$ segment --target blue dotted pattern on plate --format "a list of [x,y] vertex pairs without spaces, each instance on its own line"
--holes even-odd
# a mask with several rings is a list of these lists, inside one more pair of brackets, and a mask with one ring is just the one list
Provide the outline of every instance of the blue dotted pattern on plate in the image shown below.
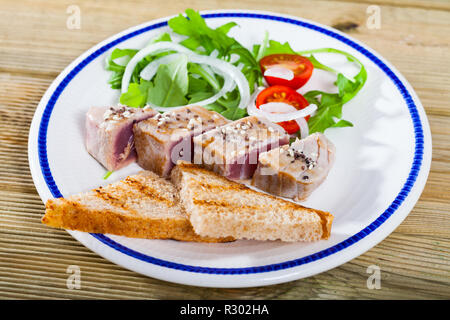
[[[424,138],[421,121],[413,99],[404,85],[392,71],[378,58],[366,49],[349,39],[333,31],[302,21],[272,15],[248,13],[215,13],[202,15],[206,18],[215,18],[232,17],[262,19],[278,21],[295,25],[317,31],[344,43],[358,51],[369,59],[382,70],[394,83],[403,97],[408,107],[413,123],[415,138],[415,151],[411,170],[405,183],[400,192],[388,208],[374,221],[361,231],[345,240],[331,247],[316,253],[297,259],[275,264],[243,268],[215,268],[185,265],[159,259],[137,252],[118,243],[103,234],[90,234],[95,238],[112,248],[137,259],[160,266],[190,272],[213,274],[245,274],[267,272],[290,268],[316,261],[338,252],[356,243],[371,233],[384,223],[397,209],[403,202],[408,195],[416,180],[420,169],[423,157]],[[88,64],[102,54],[122,42],[145,32],[166,26],[168,22],[161,22],[132,32],[117,39],[100,48],[91,54],[73,69],[69,73],[58,86],[52,95],[44,111],[39,128],[38,141],[38,152],[41,169],[45,180],[54,197],[63,197],[55,183],[50,170],[47,155],[47,131],[51,113],[58,98],[71,80]]]

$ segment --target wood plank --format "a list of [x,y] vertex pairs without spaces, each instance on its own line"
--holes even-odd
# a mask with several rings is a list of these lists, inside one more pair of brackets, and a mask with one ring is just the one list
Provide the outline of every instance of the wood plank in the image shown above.
[[[450,9],[450,2],[446,0],[407,0],[409,1],[401,0],[345,0],[345,2],[364,3],[368,5],[372,5],[391,6],[401,8],[416,8],[440,10],[449,11]],[[338,0],[336,1],[343,2]]]

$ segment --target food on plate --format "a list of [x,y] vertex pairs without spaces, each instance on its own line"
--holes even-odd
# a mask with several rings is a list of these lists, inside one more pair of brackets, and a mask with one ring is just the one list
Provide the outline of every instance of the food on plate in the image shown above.
[[130,108],[125,106],[103,107],[94,106],[90,108],[86,115],[85,127],[86,129],[85,143],[87,151],[100,163],[107,169],[111,171],[117,170],[135,161],[136,159],[136,152],[134,147],[133,128],[133,124],[154,116],[157,112],[149,108],[144,109]]
[[330,235],[333,216],[328,212],[307,208],[295,203],[253,190],[239,183],[227,179],[215,173],[190,163],[179,161],[177,165],[172,172],[171,177],[173,182],[179,190],[181,202],[185,208],[195,232],[200,235],[212,237],[232,237],[236,239],[273,240],[292,241],[314,241],[322,239],[327,239]]
[[[267,30],[262,43],[253,45],[251,51],[228,34],[238,23],[230,22],[215,28],[210,28],[199,12],[187,8],[185,15],[179,15],[167,21],[172,33],[163,33],[153,39],[141,49],[115,48],[107,58],[106,69],[112,72],[109,83],[113,89],[121,89],[120,103],[135,107],[149,105],[157,111],[166,111],[174,107],[197,104],[221,114],[228,119],[237,120],[247,116],[259,114],[276,123],[285,122],[289,134],[296,134],[304,138],[310,133],[323,132],[329,128],[350,127],[352,123],[342,118],[342,107],[360,91],[367,79],[367,73],[363,64],[351,54],[334,48],[323,48],[298,51],[294,50],[288,42],[283,43],[270,39]],[[256,94],[264,84],[264,77],[270,86],[284,85],[296,89],[304,84],[311,76],[313,68],[336,74],[336,92],[331,93],[315,89],[304,93],[300,103],[300,110],[288,101],[275,102],[278,106],[265,106],[260,111],[255,105]],[[335,69],[326,65],[319,60],[324,53],[343,56],[351,63],[357,64],[360,69],[356,76],[350,77]],[[278,105],[284,104],[283,111]],[[178,41],[180,34],[184,40]],[[305,107],[305,98],[309,106]]]
[[[256,108],[275,113],[281,113],[290,112],[303,109],[307,107],[309,103],[300,93],[286,86],[280,85],[274,85],[263,90],[259,93],[256,99]],[[287,133],[292,134],[297,132],[301,129],[295,120],[288,121],[277,123],[285,129]],[[309,116],[304,117],[307,122],[311,116]],[[285,108],[290,106],[294,107],[285,110]]]
[[[335,147],[322,133],[329,128],[352,127],[352,123],[342,118],[342,106],[355,97],[367,81],[367,73],[363,64],[349,53],[334,48],[324,48],[296,51],[289,44],[271,40],[267,31],[263,41],[249,49],[227,34],[236,25],[233,21],[212,29],[198,12],[188,8],[185,15],[175,16],[167,22],[172,33],[163,33],[152,39],[142,48],[114,48],[107,58],[106,69],[111,71],[110,87],[121,90],[119,107],[92,107],[86,115],[86,150],[110,172],[119,169],[136,160],[141,167],[148,170],[110,185],[64,199],[48,200],[43,222],[51,226],[83,231],[156,239],[174,239],[190,241],[219,242],[240,239],[310,241],[329,238],[333,216],[326,212],[308,208],[272,195],[286,197],[298,201],[306,199],[326,178],[334,160]],[[317,90],[297,92],[312,77],[314,68],[333,73],[336,77],[334,93]],[[323,53],[340,55],[359,66],[359,72],[351,78],[316,59]],[[253,186],[268,193],[259,192],[233,180],[248,184],[250,178]],[[170,178],[176,186],[163,178]]]
[[42,219],[43,223],[52,227],[95,233],[104,233],[136,238],[157,239],[170,239],[199,242],[224,242],[242,239],[295,241],[313,241],[329,238],[333,216],[327,212],[308,208],[249,188],[189,162],[179,160],[177,166],[172,170],[171,181],[162,178],[150,171],[143,171],[117,182],[66,198],[49,199],[46,204],[46,213]]
[[172,168],[178,159],[183,159],[191,161],[193,156],[192,145],[192,138],[195,136],[230,122],[225,118],[216,112],[207,110],[199,106],[192,106],[179,108],[140,122],[134,126],[135,143],[138,156],[138,164],[143,168],[154,172],[163,177],[168,177]]
[[180,204],[177,189],[168,181],[159,177],[155,174],[147,171],[128,177],[121,181],[83,193],[64,198],[51,199],[46,202],[46,213],[42,219],[43,223],[52,227],[95,233],[106,233],[136,238],[159,239],[173,239],[185,241],[208,242],[221,242],[233,240],[232,238],[216,238],[199,236],[194,232],[184,209]]
[[335,146],[322,133],[315,133],[302,140],[297,139],[291,145],[287,145],[271,150],[260,155],[257,169],[252,179],[252,185],[260,189],[275,195],[293,199],[297,201],[305,200],[326,178],[333,164],[335,156]]
[[247,179],[251,178],[257,166],[259,154],[277,147],[289,143],[289,137],[282,128],[275,124],[262,118],[260,119],[253,116],[249,116],[216,128],[198,136],[194,137],[194,163],[199,164],[224,176],[231,179]]
[[309,59],[298,54],[281,53],[277,54],[273,54],[263,57],[259,62],[263,74],[265,79],[270,86],[281,85],[289,87],[296,90],[303,86],[311,77],[313,70],[313,65]]

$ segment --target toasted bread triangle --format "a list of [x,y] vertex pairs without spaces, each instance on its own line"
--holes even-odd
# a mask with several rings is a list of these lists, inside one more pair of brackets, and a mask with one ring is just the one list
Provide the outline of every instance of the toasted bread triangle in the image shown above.
[[329,238],[333,217],[330,213],[304,207],[298,204],[275,197],[249,188],[242,184],[231,181],[215,173],[186,162],[179,161],[171,175],[172,181],[179,190],[181,201],[188,215],[195,232],[200,235],[211,237],[232,237],[236,239],[272,240],[293,241],[312,241]]
[[43,223],[53,227],[95,233],[105,233],[137,238],[158,239],[173,239],[185,241],[212,242],[225,242],[233,239],[218,239],[200,236],[195,233],[187,217],[183,208],[180,204],[176,188],[168,181],[149,171],[128,177],[123,180],[80,194],[65,198],[49,199],[46,204],[46,213],[42,219]]

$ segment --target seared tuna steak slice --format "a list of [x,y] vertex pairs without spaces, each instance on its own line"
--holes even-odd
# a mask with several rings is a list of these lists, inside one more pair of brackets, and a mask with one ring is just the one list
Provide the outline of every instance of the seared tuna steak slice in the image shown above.
[[134,125],[135,144],[138,156],[138,163],[142,168],[153,171],[163,177],[168,177],[172,168],[178,160],[192,161],[193,155],[192,146],[192,137],[222,125],[230,121],[219,114],[199,106],[191,106],[189,107],[181,107],[163,114],[159,114],[152,118]]
[[194,138],[194,150],[195,154],[194,163],[199,164],[224,176],[231,179],[250,179],[257,167],[259,154],[285,144],[289,143],[289,136],[281,127],[266,120],[260,119],[254,116],[250,116],[238,120],[200,135]]
[[252,185],[260,189],[275,195],[293,199],[297,201],[305,200],[326,178],[334,162],[335,152],[335,146],[322,133],[315,133],[302,140],[298,139],[289,146],[282,146],[260,155],[258,167],[252,180]]
[[157,112],[149,108],[139,109],[141,108],[131,108],[123,106],[117,107],[91,107],[86,115],[86,137],[85,141],[87,151],[100,163],[109,171],[117,170],[135,161],[136,159],[136,152],[134,147],[133,128],[134,123],[147,119],[155,115]]

